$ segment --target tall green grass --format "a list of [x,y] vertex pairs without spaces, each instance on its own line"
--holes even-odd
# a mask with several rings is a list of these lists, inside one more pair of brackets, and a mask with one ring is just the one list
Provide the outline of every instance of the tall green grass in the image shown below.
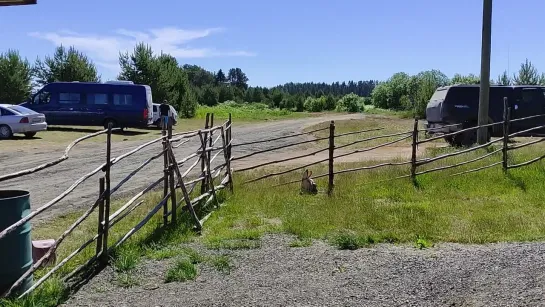
[[[408,167],[390,167],[335,176],[335,191],[330,198],[325,193],[327,179],[317,179],[321,193],[315,196],[300,195],[298,184],[271,188],[276,184],[300,178],[298,173],[242,186],[241,182],[270,170],[255,171],[236,175],[236,193],[228,201],[228,206],[209,220],[206,229],[206,240],[213,242],[246,239],[258,240],[261,234],[269,232],[283,232],[296,235],[301,239],[310,238],[325,239],[337,244],[342,241],[348,242],[350,246],[360,247],[368,243],[385,242],[410,242],[425,246],[430,242],[482,243],[504,241],[524,241],[541,240],[545,238],[545,188],[545,169],[543,161],[521,169],[512,170],[506,175],[501,171],[501,166],[474,173],[458,176],[450,176],[456,173],[492,163],[501,159],[501,153],[464,167],[418,176],[416,187],[408,178],[383,182],[378,182],[410,173]],[[463,155],[435,162],[419,169],[419,171],[470,159],[487,152],[483,150],[478,153]],[[540,147],[515,153],[511,159],[514,164],[542,154],[545,149]],[[367,162],[336,165],[337,170],[376,163]],[[327,172],[323,165],[312,169],[316,175]],[[431,154],[442,154],[440,150]]]
[[230,112],[234,120],[251,121],[270,120],[275,119],[298,118],[313,116],[309,113],[305,112],[294,112],[283,109],[275,109],[269,108],[266,104],[258,103],[253,103],[249,104],[245,103],[227,102],[213,107],[203,106],[199,106],[196,113],[196,118],[201,119],[206,117],[206,113],[214,113],[214,117],[217,119],[227,119]]

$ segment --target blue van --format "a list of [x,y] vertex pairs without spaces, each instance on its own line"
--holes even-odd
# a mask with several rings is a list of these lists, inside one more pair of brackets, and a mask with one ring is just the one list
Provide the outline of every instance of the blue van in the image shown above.
[[85,82],[54,82],[46,85],[30,98],[31,99],[21,105],[45,115],[49,125],[98,126],[108,127],[111,122],[114,127],[129,128],[127,127],[140,128],[147,127],[153,123],[153,109],[151,88],[147,85],[140,85],[129,82],[109,82],[105,83]]

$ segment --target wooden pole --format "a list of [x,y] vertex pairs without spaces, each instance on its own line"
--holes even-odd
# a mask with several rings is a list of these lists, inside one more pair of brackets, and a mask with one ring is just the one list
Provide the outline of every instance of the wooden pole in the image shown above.
[[104,232],[102,236],[103,237],[102,242],[103,243],[101,255],[101,259],[104,265],[109,262],[108,249],[109,220],[111,199],[110,196],[110,191],[111,182],[110,178],[111,164],[111,143],[112,127],[112,123],[109,123],[108,127],[107,138],[107,146],[105,172],[105,196],[104,219],[104,224],[103,228]]
[[222,125],[220,133],[222,137],[222,144],[224,156],[226,167],[226,176],[228,176],[228,182],[232,182],[232,174],[231,169],[229,156],[227,147],[227,133],[228,133]]
[[[213,180],[211,172],[211,166],[209,156],[210,155],[203,151],[204,154],[203,157],[205,160],[206,171],[204,176],[208,178],[207,182],[209,185],[206,190],[205,193],[210,191],[212,195],[216,202],[216,207],[219,207],[219,205],[213,182]],[[202,134],[199,134],[201,141],[203,147],[206,147],[207,141]],[[203,192],[201,195],[204,194]]]
[[335,138],[335,125],[334,121],[330,121],[329,132],[329,160],[328,158],[329,164],[329,173],[328,178],[329,176],[328,189],[328,195],[331,195],[333,191],[334,185],[334,160]]
[[[163,160],[164,164],[163,175],[163,199],[168,195],[169,185],[169,162],[167,150],[168,146],[167,134],[168,116],[162,116],[162,133],[163,139],[162,143],[163,147]],[[163,225],[168,225],[168,202],[164,202],[163,207]]]
[[[170,186],[171,206],[171,222],[175,224],[177,219],[177,200],[175,187],[174,170],[174,163],[177,162],[173,159],[168,159],[169,163],[169,174],[170,178],[169,182]],[[167,141],[168,150],[172,151],[172,145],[171,141],[172,137],[172,122],[170,119],[168,122],[168,143]],[[167,154],[167,158],[171,156]]]
[[[205,151],[207,142],[203,143],[200,144],[205,147],[202,148],[203,154],[202,156],[201,154],[201,177],[203,177],[203,179],[201,182],[201,195],[205,193],[207,190],[207,179],[205,175],[206,160],[206,156],[207,156]],[[205,127],[203,128],[207,129],[209,128],[210,114],[211,113],[207,113],[206,116],[205,123]],[[205,141],[207,138],[207,134],[205,131],[204,135]],[[201,133],[198,134],[201,135]]]
[[[231,172],[231,166],[230,162],[232,159],[232,115],[233,114],[229,113],[228,117],[227,142],[228,146],[227,147],[229,163],[228,167],[230,168],[228,170],[230,174]],[[229,188],[231,193],[233,193],[234,187],[233,177],[231,176],[230,175]]]
[[[482,23],[482,33],[481,37],[482,41],[481,50],[481,62],[480,85],[478,116],[478,125],[481,126],[488,123],[489,109],[490,72],[491,44],[492,13],[492,0],[483,0]],[[477,131],[477,138],[478,144],[483,144],[487,142],[487,137],[488,129],[481,127]]]
[[416,184],[416,180],[417,158],[417,153],[418,133],[418,119],[416,118],[415,117],[414,124],[412,135],[412,144],[411,165],[411,178],[414,184],[415,182]]
[[503,156],[502,163],[503,171],[507,173],[508,167],[508,147],[510,119],[510,108],[508,102],[508,98],[504,96],[504,104],[503,121],[504,119],[503,126]]
[[103,195],[105,191],[105,178],[100,176],[99,181],[99,197],[101,198],[99,202],[98,221],[98,227],[97,234],[98,234],[96,250],[96,255],[98,256],[102,249],[102,242],[104,227],[103,227],[105,203],[103,196]]
[[[209,136],[208,134],[209,141],[207,142],[204,143],[206,144],[210,144],[207,146],[212,147],[213,147],[213,131],[210,131]],[[214,126],[214,113],[211,113],[210,115],[209,128],[213,128]],[[206,183],[207,191],[210,190],[210,186],[213,185],[208,178],[207,180],[206,178]],[[208,150],[207,155],[207,161],[211,161],[211,156],[212,152]]]

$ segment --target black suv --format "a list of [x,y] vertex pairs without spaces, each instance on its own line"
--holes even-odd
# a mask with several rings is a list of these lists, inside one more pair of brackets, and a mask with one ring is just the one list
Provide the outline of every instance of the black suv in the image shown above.
[[[454,85],[438,88],[430,99],[426,109],[427,129],[428,134],[441,133],[449,133],[476,126],[478,121],[479,91],[479,85]],[[511,119],[522,118],[534,115],[545,114],[545,86],[528,86],[518,85],[516,86],[490,86],[488,123],[499,122],[503,121],[503,99],[507,96],[511,112]],[[448,143],[454,146],[470,146],[476,142],[476,129],[472,131],[445,138]],[[520,131],[538,126],[545,125],[545,116],[514,122],[510,126],[510,133]],[[489,137],[503,137],[503,130],[502,125],[496,125],[489,128]],[[545,131],[541,130],[532,131],[529,135],[542,135]]]

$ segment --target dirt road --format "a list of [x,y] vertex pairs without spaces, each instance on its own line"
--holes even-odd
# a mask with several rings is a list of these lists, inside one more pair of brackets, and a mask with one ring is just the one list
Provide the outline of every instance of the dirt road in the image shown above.
[[[58,165],[34,174],[11,180],[2,183],[2,189],[24,189],[30,191],[32,208],[36,208],[56,197],[83,175],[95,169],[105,162],[105,144],[89,142],[83,142],[75,147],[71,153],[69,159]],[[331,120],[363,119],[365,115],[359,114],[350,115],[329,115],[322,117],[275,121],[265,123],[237,125],[235,120],[233,128],[234,143],[248,142],[294,134],[309,126]],[[6,174],[38,165],[51,160],[62,155],[64,146],[33,149],[18,149],[10,148],[0,149],[0,174]],[[99,173],[80,185],[76,190],[51,209],[40,216],[38,220],[46,220],[50,217],[67,213],[74,209],[90,205],[98,195],[98,179],[103,173]],[[162,175],[162,159],[156,159],[128,182],[115,197],[122,197],[140,190],[145,186]],[[116,184],[136,167],[161,149],[161,142],[150,146],[138,153],[121,161],[112,168],[112,185]],[[264,155],[258,155],[233,163],[234,169],[301,153],[300,149],[290,147],[285,149]],[[393,150],[387,148],[377,152],[372,152],[352,157],[347,161],[371,159],[382,159],[410,155],[410,148],[397,147]],[[303,136],[272,142],[241,147],[237,147],[232,151],[235,157],[258,150],[271,147],[277,147],[313,137]],[[129,139],[125,141],[114,142],[112,146],[112,157],[117,156],[141,145],[144,141],[133,141]],[[176,157],[182,158],[195,152],[199,146],[200,142],[196,138],[190,142],[176,149]],[[324,158],[326,156],[315,156],[298,162],[309,162]]]

